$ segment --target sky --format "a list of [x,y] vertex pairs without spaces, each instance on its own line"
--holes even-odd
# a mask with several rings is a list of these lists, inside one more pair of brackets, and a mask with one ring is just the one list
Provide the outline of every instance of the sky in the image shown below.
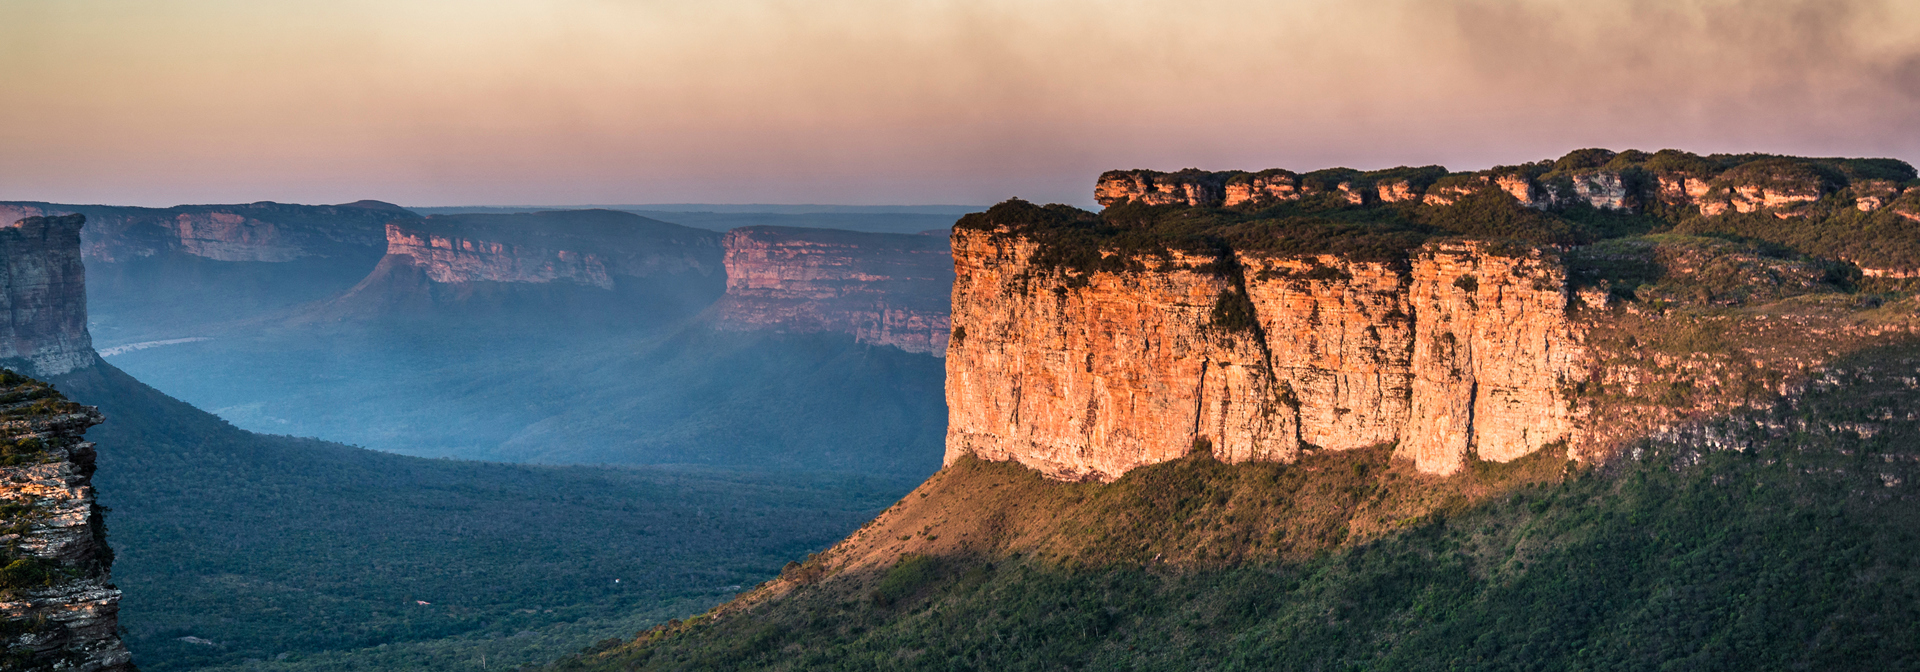
[[1107,169],[1373,168],[1440,163],[1460,171],[1548,158],[1582,147],[1894,157],[1920,163],[1920,3],[1909,0],[971,0],[0,0],[0,199],[150,205],[268,200],[315,203],[376,199],[416,206],[635,203],[989,204],[1011,197],[1089,205],[1096,175]]

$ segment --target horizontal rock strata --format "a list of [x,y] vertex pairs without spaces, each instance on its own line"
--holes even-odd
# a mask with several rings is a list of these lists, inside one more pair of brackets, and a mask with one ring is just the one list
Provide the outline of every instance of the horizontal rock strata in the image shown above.
[[377,257],[384,245],[383,226],[389,220],[415,217],[411,212],[389,203],[363,201],[349,204],[312,206],[266,202],[230,205],[189,205],[161,208],[13,202],[0,204],[0,222],[32,216],[84,214],[90,223],[83,235],[81,253],[90,262],[123,263],[173,252],[217,261],[279,263],[310,258]]
[[6,323],[0,330],[0,363],[39,376],[58,376],[91,365],[95,358],[87,325],[85,271],[79,248],[81,230],[87,219],[81,214],[49,217],[29,217],[0,226],[0,298],[0,311],[4,311]]
[[714,309],[714,325],[720,329],[851,334],[858,342],[896,347],[911,352],[945,356],[951,327],[948,306],[955,271],[946,236],[901,235],[784,227],[757,226],[734,229],[724,237],[727,292]]
[[102,421],[96,410],[72,404],[44,385],[9,372],[0,375],[0,453],[0,554],[8,569],[0,583],[0,665],[9,670],[132,671],[130,654],[118,634],[119,590],[110,583],[111,551],[107,549],[101,514],[90,480],[94,469],[94,445],[81,438],[85,429]]
[[716,272],[720,255],[717,234],[652,220],[628,213],[600,210],[583,210],[504,215],[459,215],[395,221],[386,225],[387,254],[422,268],[430,281],[446,284],[477,282],[526,283],[537,284],[559,282],[613,289],[617,278]]
[[[1235,252],[1244,280],[1206,270],[1217,260],[1177,252],[1167,259],[1141,257],[1142,272],[1095,272],[1081,284],[1034,263],[1037,244],[1004,231],[961,229],[954,234],[953,340],[948,357],[948,462],[968,453],[995,460],[1017,460],[1057,478],[1112,480],[1130,469],[1207,449],[1226,461],[1292,460],[1305,450],[1343,450],[1393,442],[1424,471],[1452,474],[1470,457],[1507,461],[1567,438],[1574,423],[1558,390],[1581,369],[1580,331],[1568,320],[1566,275],[1555,254],[1541,250],[1497,253],[1474,243],[1429,245],[1406,264],[1352,262],[1335,257],[1279,258]],[[1253,323],[1222,326],[1219,309],[1240,295],[1251,308]]]

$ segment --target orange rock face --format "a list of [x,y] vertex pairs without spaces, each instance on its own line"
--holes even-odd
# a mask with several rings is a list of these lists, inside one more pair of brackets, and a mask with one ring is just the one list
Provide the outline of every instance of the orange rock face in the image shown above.
[[1111,171],[1102,175],[1096,184],[1095,199],[1103,206],[1130,201],[1153,205],[1176,204],[1194,206],[1220,206],[1227,198],[1223,181],[1217,174],[1191,170],[1172,173],[1163,173],[1155,171]]
[[946,237],[762,226],[733,229],[724,239],[727,292],[715,308],[715,326],[722,329],[787,331],[801,333],[834,332],[852,334],[858,342],[892,346],[911,352],[944,356],[951,327],[947,304],[954,276]]
[[1424,471],[1456,472],[1471,453],[1490,460],[1507,461],[1568,437],[1574,422],[1557,390],[1581,370],[1580,333],[1566,318],[1566,277],[1555,256],[1537,251],[1509,258],[1468,243],[1427,248],[1406,267],[1327,257],[1283,259],[1237,254],[1256,327],[1225,328],[1215,322],[1222,295],[1240,291],[1229,277],[1196,270],[1213,259],[1174,254],[1170,260],[1145,258],[1146,272],[1092,274],[1081,287],[1032,264],[1035,244],[1007,233],[962,229],[955,232],[954,338],[948,350],[949,462],[966,453],[993,460],[1017,460],[1056,478],[1110,480],[1135,467],[1170,460],[1204,447],[1226,461],[1293,460],[1303,450],[1357,448],[1393,442]]

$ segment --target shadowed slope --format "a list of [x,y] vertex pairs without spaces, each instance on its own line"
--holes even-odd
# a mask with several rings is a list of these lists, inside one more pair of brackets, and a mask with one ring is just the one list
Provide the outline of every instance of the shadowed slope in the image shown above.
[[1609,468],[1571,472],[1537,454],[1508,465],[1479,464],[1448,480],[1417,476],[1369,451],[1310,457],[1292,465],[1221,465],[1199,456],[1135,470],[1111,485],[1049,482],[1020,467],[963,459],[841,544],[702,619],[655,630],[632,644],[563,663],[561,669],[1197,669],[1550,669],[1681,665],[1694,669],[1905,667],[1920,663],[1920,569],[1919,422],[1907,410],[1920,403],[1920,346],[1908,343],[1865,350],[1821,370],[1821,381],[1799,400],[1691,424],[1637,445]]
[[[114,512],[112,542],[120,554],[115,577],[126,591],[122,614],[137,661],[150,672],[275,659],[292,670],[309,656],[319,660],[381,659],[383,643],[435,654],[404,664],[410,669],[464,669],[484,654],[497,665],[533,662],[645,623],[703,607],[774,572],[783,558],[818,548],[856,524],[903,487],[882,481],[616,469],[550,468],[410,458],[319,441],[248,433],[145,386],[109,365],[100,364],[56,379],[69,397],[99,407],[108,420],[89,435],[100,447],[98,486]],[[499,639],[525,631],[530,640]]]

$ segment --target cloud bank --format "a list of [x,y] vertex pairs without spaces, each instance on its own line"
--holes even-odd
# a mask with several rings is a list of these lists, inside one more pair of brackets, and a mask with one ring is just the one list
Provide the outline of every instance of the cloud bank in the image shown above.
[[991,0],[720,0],[698,3],[657,0],[243,2],[239,0],[0,2],[0,198],[161,204],[265,199],[318,202],[379,198],[410,204],[680,202],[990,203],[1010,196],[1087,203],[1093,176],[1106,168],[1374,167],[1439,162],[1461,169],[1536,159],[1584,146],[1920,157],[1920,7],[1895,0],[1361,0],[1350,2]]

